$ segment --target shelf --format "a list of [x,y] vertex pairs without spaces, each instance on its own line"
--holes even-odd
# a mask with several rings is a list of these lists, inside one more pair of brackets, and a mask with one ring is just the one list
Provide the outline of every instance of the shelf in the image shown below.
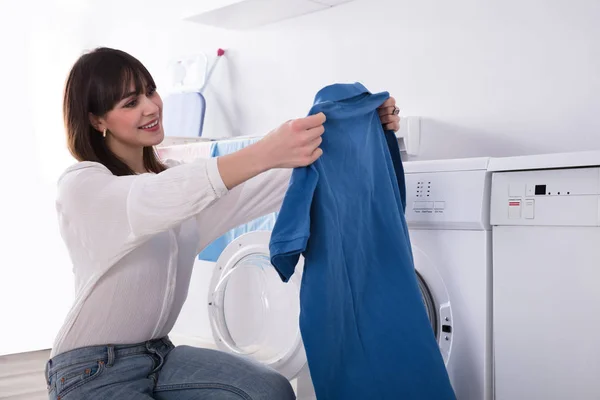
[[185,18],[185,20],[201,24],[232,30],[246,30],[328,9],[355,0],[244,0],[232,3],[232,0],[224,0],[220,2],[212,1],[212,8],[206,9],[204,11]]

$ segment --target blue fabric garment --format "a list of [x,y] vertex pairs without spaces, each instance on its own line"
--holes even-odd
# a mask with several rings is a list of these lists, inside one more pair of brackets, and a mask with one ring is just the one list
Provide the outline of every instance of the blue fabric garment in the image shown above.
[[385,399],[456,399],[418,287],[404,212],[405,204],[405,184],[398,146],[393,132],[384,132],[376,109],[390,96],[387,92],[372,94],[361,84],[333,84],[319,91],[309,115],[324,112],[327,117],[322,147],[325,154],[310,167],[294,169],[270,242],[271,262],[285,282],[291,277],[301,254],[305,257],[301,294],[300,328],[318,400]]
[[[206,247],[198,256],[200,260],[216,262],[223,251],[227,246],[231,242],[241,235],[252,231],[265,230],[272,231],[279,213],[273,213],[268,215],[261,217],[233,229],[218,238]],[[239,139],[234,139],[220,140],[213,143],[211,153],[211,157],[216,157],[232,153],[250,145],[261,139],[259,138],[241,138]]]

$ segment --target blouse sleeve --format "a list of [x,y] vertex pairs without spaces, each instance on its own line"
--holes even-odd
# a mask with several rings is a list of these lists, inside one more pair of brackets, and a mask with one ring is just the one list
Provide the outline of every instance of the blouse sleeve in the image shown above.
[[288,169],[274,169],[263,173],[234,188],[225,196],[207,207],[206,211],[197,215],[197,219],[200,235],[200,240],[198,252],[200,252],[213,241],[231,229],[260,217],[279,210],[287,190],[292,170]]
[[102,164],[91,162],[81,162],[67,170],[59,180],[57,201],[56,205],[61,229],[74,231],[75,235],[67,235],[71,238],[77,238],[90,254],[91,259],[101,258],[105,261],[113,262],[152,235],[169,229],[192,217],[202,215],[217,203],[228,191],[221,179],[218,170],[216,157],[212,159],[199,159],[194,162],[173,166],[158,174],[146,174],[116,177]]

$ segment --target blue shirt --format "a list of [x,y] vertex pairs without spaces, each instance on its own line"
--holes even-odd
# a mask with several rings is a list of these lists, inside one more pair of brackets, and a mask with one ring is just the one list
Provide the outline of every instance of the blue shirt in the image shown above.
[[319,400],[334,399],[429,399],[442,400],[455,398],[439,348],[429,321],[417,282],[404,212],[405,192],[404,176],[397,141],[393,132],[384,132],[376,109],[390,96],[387,92],[372,95],[361,83],[332,85],[324,88],[317,95],[310,114],[324,112],[327,117],[322,147],[325,154],[310,167],[294,169],[270,242],[271,262],[285,282],[293,273],[301,253],[306,259],[301,291],[300,327],[315,390]]

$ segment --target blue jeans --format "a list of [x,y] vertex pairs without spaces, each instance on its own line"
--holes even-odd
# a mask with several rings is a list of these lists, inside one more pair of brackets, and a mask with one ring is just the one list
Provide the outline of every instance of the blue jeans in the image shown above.
[[101,400],[116,399],[128,400],[157,399],[164,400],[219,399],[224,400],[295,399],[295,395],[291,386],[287,379],[271,369],[258,363],[228,353],[187,346],[175,346],[166,338],[133,345],[114,345],[85,347],[60,354],[48,361],[46,368],[46,376],[50,400],[68,400],[72,399]]

